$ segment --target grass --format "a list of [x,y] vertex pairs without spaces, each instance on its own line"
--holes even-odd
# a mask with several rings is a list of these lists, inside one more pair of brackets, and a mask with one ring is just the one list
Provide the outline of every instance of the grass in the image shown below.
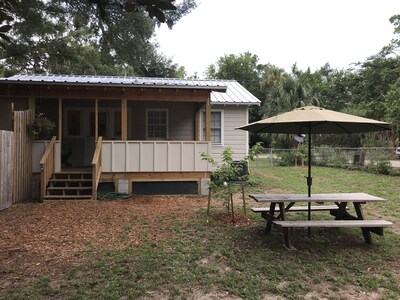
[[[400,288],[399,268],[400,252],[400,235],[388,228],[384,237],[373,236],[374,245],[366,245],[359,230],[345,229],[341,230],[333,229],[315,230],[311,238],[306,238],[306,231],[298,231],[292,240],[297,248],[296,252],[283,249],[280,233],[274,230],[267,237],[263,230],[264,224],[256,214],[250,217],[256,221],[247,226],[234,226],[221,223],[207,216],[205,209],[201,209],[188,223],[177,220],[171,222],[169,238],[163,241],[154,242],[148,234],[141,234],[142,244],[106,252],[98,251],[85,252],[86,263],[69,268],[61,279],[54,280],[47,273],[23,289],[1,292],[0,299],[64,298],[69,299],[136,299],[140,297],[182,299],[213,293],[228,293],[244,299],[263,299],[267,296],[277,296],[289,299],[316,298],[324,297],[329,299],[366,298],[375,295],[382,299],[397,299]],[[399,196],[400,177],[382,176],[354,171],[316,167],[313,171],[313,192],[365,192],[386,198],[387,202],[366,208],[367,215],[373,214],[395,222],[400,218]],[[259,165],[251,169],[259,185],[251,188],[250,192],[267,192],[276,188],[296,193],[306,193],[306,168],[282,167],[264,167]],[[126,232],[135,230],[135,226],[128,224],[123,228]],[[161,222],[168,216],[160,216]],[[131,221],[138,219],[133,215]],[[121,238],[127,237],[122,233]]]

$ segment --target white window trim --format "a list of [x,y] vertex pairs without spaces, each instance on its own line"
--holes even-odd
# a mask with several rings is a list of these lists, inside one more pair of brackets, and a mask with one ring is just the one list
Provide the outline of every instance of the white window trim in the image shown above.
[[146,108],[145,111],[145,136],[146,140],[149,140],[148,129],[148,112],[153,111],[161,111],[166,112],[166,138],[150,138],[153,140],[164,140],[169,139],[169,112],[167,108]]
[[[211,112],[220,112],[221,114],[221,143],[216,143],[212,142],[213,145],[220,146],[224,146],[224,110],[222,109],[211,109]],[[203,109],[201,113],[200,120],[200,133],[199,135],[203,141],[205,140],[205,136],[203,134],[203,126],[205,126],[205,121],[204,116],[205,110]]]

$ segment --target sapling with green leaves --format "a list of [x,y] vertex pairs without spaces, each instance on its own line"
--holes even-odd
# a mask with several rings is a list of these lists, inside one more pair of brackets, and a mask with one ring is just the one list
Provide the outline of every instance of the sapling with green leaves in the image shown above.
[[231,212],[234,220],[234,216],[232,198],[232,194],[235,188],[234,182],[243,181],[247,181],[248,177],[248,174],[243,174],[243,166],[248,164],[249,161],[252,160],[261,152],[262,148],[261,143],[257,143],[248,151],[248,155],[238,162],[233,160],[234,153],[231,147],[225,147],[222,153],[222,159],[219,164],[210,154],[206,153],[201,154],[203,160],[205,160],[212,165],[213,169],[209,183],[209,188],[214,194],[216,198],[224,200],[229,214]]

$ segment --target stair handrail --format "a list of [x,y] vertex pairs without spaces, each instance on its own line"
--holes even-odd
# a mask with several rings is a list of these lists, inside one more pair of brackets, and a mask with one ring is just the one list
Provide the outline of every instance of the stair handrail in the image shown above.
[[97,141],[92,161],[92,199],[95,200],[97,199],[97,189],[100,179],[102,171],[102,137],[100,136]]
[[57,136],[53,136],[44,153],[40,161],[41,175],[41,196],[40,198],[42,202],[43,202],[46,192],[46,188],[51,177],[54,172],[55,151],[56,137]]

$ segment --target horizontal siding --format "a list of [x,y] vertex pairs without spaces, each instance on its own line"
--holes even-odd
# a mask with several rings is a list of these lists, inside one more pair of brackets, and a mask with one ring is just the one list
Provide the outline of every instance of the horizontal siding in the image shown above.
[[212,109],[222,109],[224,117],[223,123],[224,135],[223,145],[212,145],[212,155],[217,162],[221,162],[221,158],[224,147],[231,147],[233,151],[234,155],[234,160],[240,160],[244,158],[247,154],[248,148],[248,132],[241,130],[235,130],[236,127],[247,124],[248,122],[248,106],[213,106]]

